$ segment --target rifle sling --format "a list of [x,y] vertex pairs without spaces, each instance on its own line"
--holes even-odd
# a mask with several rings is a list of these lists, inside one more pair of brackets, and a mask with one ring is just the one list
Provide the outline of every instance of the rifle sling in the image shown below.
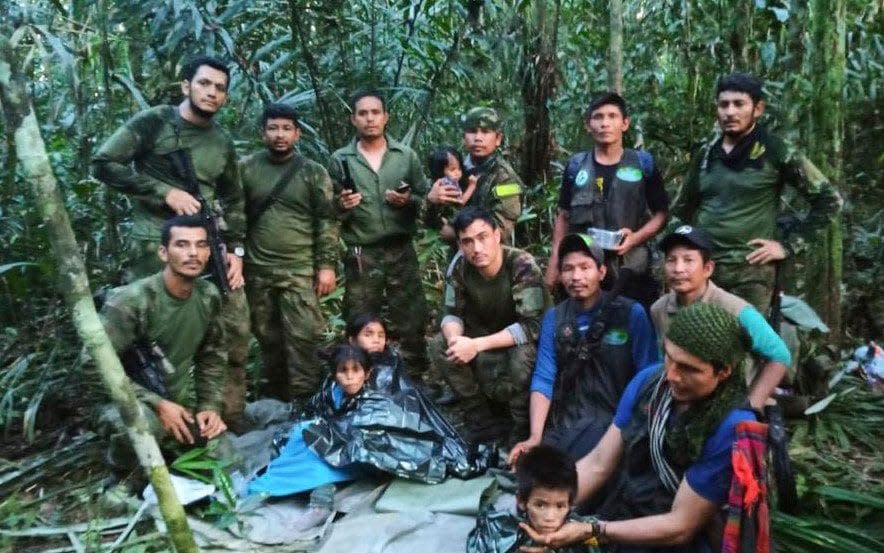
[[271,205],[276,202],[290,179],[298,169],[304,166],[306,159],[299,154],[295,153],[293,161],[277,181],[270,193],[257,204],[254,209],[249,209],[249,225],[255,224]]

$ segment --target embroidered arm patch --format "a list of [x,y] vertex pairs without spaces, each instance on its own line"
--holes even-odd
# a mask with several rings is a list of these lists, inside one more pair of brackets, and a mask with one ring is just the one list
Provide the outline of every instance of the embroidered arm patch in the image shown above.
[[515,182],[510,182],[508,183],[502,183],[497,185],[493,188],[493,192],[496,198],[505,198],[517,195],[521,193],[521,189],[519,184]]

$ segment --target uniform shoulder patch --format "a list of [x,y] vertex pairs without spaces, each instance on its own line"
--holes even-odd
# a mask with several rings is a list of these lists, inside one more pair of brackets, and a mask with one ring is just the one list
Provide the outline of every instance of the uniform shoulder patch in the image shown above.
[[762,156],[766,152],[766,147],[760,142],[755,142],[749,154],[749,160],[755,160]]
[[521,188],[519,184],[515,182],[507,182],[498,184],[493,187],[493,193],[496,198],[504,198],[519,195],[521,192]]

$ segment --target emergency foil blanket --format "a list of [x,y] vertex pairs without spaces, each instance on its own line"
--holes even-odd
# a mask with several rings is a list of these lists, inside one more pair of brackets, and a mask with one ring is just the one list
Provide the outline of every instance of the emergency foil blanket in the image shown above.
[[333,467],[344,467],[353,463],[362,463],[401,477],[428,483],[439,483],[450,477],[466,479],[483,473],[497,457],[496,447],[488,444],[472,445],[466,442],[443,417],[432,403],[404,373],[399,355],[385,352],[374,357],[371,377],[362,391],[354,397],[345,399],[339,409],[335,409],[332,399],[332,378],[327,379],[305,408],[301,418],[314,418],[304,430],[303,436],[308,446]]

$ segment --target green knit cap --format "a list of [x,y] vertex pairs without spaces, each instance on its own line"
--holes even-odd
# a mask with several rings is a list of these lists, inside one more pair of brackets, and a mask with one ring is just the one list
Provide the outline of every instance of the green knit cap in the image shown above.
[[697,302],[680,309],[672,321],[666,337],[671,342],[697,357],[712,364],[729,365],[736,370],[749,349],[749,339],[736,317],[721,307],[708,303]]

